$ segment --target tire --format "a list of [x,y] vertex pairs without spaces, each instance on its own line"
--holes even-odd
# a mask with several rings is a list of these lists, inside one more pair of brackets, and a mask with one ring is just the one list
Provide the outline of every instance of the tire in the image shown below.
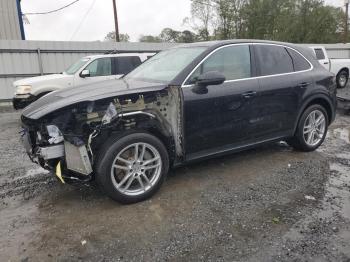
[[111,198],[123,204],[129,204],[139,202],[147,199],[154,195],[160,188],[168,172],[169,166],[169,158],[167,150],[162,142],[154,136],[147,133],[133,133],[122,136],[114,137],[106,142],[99,152],[99,156],[96,165],[96,180],[101,190]]
[[[299,120],[297,128],[294,137],[293,137],[287,141],[289,145],[300,151],[309,152],[316,150],[323,142],[326,136],[328,129],[329,121],[327,113],[323,106],[316,104],[310,106],[304,111]],[[322,116],[324,121],[320,120],[319,123],[323,125],[312,125],[310,121],[312,120],[312,114],[315,113],[316,120],[322,118],[318,118]],[[314,140],[312,144],[312,137],[309,141],[309,136],[312,135],[312,131],[314,134]],[[323,132],[318,132],[321,130]],[[310,132],[308,131],[313,130]]]
[[339,72],[336,78],[337,87],[340,88],[344,88],[346,87],[348,82],[349,76],[348,72],[345,70],[343,70]]

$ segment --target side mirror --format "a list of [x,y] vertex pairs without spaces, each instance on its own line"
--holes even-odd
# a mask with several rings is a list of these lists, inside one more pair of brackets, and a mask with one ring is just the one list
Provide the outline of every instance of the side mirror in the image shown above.
[[86,69],[84,70],[80,73],[80,77],[85,78],[86,77],[90,77],[90,73],[89,70]]
[[209,71],[197,77],[196,83],[197,85],[205,87],[209,85],[219,85],[223,83],[226,79],[224,75],[221,73],[217,71]]

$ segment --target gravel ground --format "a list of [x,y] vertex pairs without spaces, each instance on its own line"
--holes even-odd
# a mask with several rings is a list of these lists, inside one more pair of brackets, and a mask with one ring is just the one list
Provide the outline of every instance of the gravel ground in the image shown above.
[[19,113],[7,109],[0,112],[0,261],[197,261],[350,261],[350,116],[339,113],[336,121],[331,127],[324,145],[316,152],[304,153],[294,151],[284,143],[277,143],[240,153],[173,170],[158,194],[148,201],[128,206],[119,205],[101,194],[94,185],[77,187],[62,185],[54,177],[30,162],[19,142]]
[[349,84],[346,88],[338,89],[337,91],[337,95],[343,98],[349,99],[350,97],[350,87]]

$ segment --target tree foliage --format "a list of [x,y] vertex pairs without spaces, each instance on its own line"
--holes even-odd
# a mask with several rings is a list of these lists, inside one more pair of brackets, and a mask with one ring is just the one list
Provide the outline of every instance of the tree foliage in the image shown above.
[[[216,40],[245,38],[254,39],[264,39],[298,43],[332,43],[341,42],[343,38],[345,15],[343,9],[330,6],[325,4],[323,0],[189,0],[191,3],[191,17],[184,18],[184,23],[190,26],[193,30],[178,31],[171,28],[164,28],[158,36],[148,35],[142,35],[139,39],[140,42],[169,42],[188,43],[198,41]],[[121,41],[129,42],[129,36],[126,34],[120,34]],[[105,40],[114,40],[115,33],[111,32],[106,36]]]
[[197,41],[197,39],[196,34],[188,30],[182,31],[177,31],[170,28],[164,28],[158,36],[146,35],[148,36],[141,36],[139,39],[140,42],[163,42],[182,43],[189,43]]
[[141,35],[139,39],[139,42],[151,42],[155,43],[162,42],[162,41],[158,36],[146,35]]
[[[341,36],[344,29],[344,13],[341,8],[325,5],[324,1],[320,0],[204,0],[191,0],[192,14],[191,18],[184,21],[192,20],[192,27],[195,31],[198,39],[204,40],[211,39],[229,39],[242,38],[265,39],[294,42],[297,43],[329,43],[341,41]],[[203,37],[202,29],[212,33]]]
[[[105,36],[104,41],[115,41],[116,34],[115,31],[112,31],[110,32]],[[131,37],[127,34],[119,34],[119,38],[120,42],[129,42],[130,38]]]

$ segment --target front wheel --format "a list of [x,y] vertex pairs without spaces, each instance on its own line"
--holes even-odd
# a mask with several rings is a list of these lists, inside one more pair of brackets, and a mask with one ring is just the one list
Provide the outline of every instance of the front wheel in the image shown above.
[[287,142],[296,149],[307,152],[313,151],[317,149],[323,142],[325,138],[327,133],[329,120],[326,110],[320,105],[312,105],[306,109],[302,115],[298,124],[296,132],[293,138],[292,138]]
[[135,133],[117,138],[107,143],[100,152],[100,156],[96,166],[97,174],[96,179],[102,190],[110,197],[118,202],[127,204],[142,201],[150,197],[158,191],[168,171],[169,165],[169,160],[167,150],[161,141],[157,138],[147,133]]
[[343,71],[339,72],[336,78],[337,83],[337,87],[340,88],[345,88],[348,82],[349,76],[348,72],[345,70],[341,70]]

